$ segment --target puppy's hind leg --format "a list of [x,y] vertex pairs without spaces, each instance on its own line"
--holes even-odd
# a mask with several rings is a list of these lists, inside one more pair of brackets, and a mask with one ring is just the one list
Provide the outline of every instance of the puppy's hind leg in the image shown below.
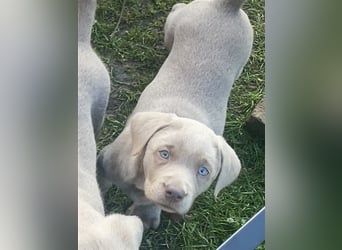
[[103,93],[99,93],[100,97],[96,98],[99,99],[101,99],[93,103],[91,110],[93,127],[94,127],[94,132],[95,136],[98,136],[99,133],[104,121],[105,114],[107,107],[109,95],[109,88],[103,88]]
[[97,159],[96,168],[96,172],[97,182],[99,186],[101,192],[101,196],[104,201],[104,199],[105,195],[109,189],[110,189],[113,184],[113,183],[110,179],[106,177],[106,175],[105,171],[103,167],[103,152],[102,152],[98,155]]
[[173,5],[172,9],[170,13],[167,18],[164,28],[164,43],[167,49],[170,50],[171,50],[174,40],[174,30],[177,23],[175,16],[175,13],[180,9],[187,5],[183,3],[178,3],[174,5]]

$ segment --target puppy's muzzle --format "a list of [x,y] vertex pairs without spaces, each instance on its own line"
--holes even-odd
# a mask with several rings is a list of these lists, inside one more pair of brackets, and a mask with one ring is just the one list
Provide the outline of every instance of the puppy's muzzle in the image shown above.
[[165,199],[170,202],[174,203],[181,202],[187,194],[184,190],[178,187],[176,187],[172,185],[166,185],[164,182],[163,187],[164,185],[164,191]]

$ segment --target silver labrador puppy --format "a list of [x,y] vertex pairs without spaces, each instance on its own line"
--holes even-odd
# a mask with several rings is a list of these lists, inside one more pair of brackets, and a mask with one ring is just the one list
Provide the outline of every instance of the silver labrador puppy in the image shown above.
[[188,4],[176,4],[167,18],[165,26],[165,43],[171,52],[154,79],[143,92],[123,131],[112,144],[105,147],[98,156],[98,180],[104,193],[113,182],[126,193],[134,202],[127,213],[138,215],[143,221],[145,228],[155,228],[159,226],[161,209],[171,213],[185,214],[191,207],[196,197],[209,188],[212,182],[218,177],[215,189],[215,196],[238,176],[241,167],[239,159],[233,150],[222,137],[225,123],[227,103],[233,83],[239,76],[250,55],[253,41],[253,31],[247,15],[241,9],[244,0],[196,0]]
[[129,250],[138,249],[141,241],[143,228],[141,220],[134,216],[128,216],[115,214],[105,217],[103,203],[101,199],[99,188],[96,179],[96,148],[95,135],[101,127],[108,100],[110,87],[110,82],[108,73],[104,65],[92,49],[90,43],[91,28],[93,23],[96,5],[96,0],[78,0],[78,24],[79,28],[78,39],[78,249],[100,250],[124,249]]

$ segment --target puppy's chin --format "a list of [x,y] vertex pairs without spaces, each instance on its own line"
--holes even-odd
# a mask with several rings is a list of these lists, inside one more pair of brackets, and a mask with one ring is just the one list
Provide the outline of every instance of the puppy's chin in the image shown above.
[[146,197],[153,202],[163,210],[169,213],[176,213],[182,215],[186,214],[190,209],[191,207],[192,202],[188,198],[180,202],[169,202],[162,198],[154,196],[155,195],[147,195],[146,193]]
[[175,206],[166,205],[162,203],[158,202],[155,202],[157,206],[158,206],[164,211],[170,213],[174,213],[178,214],[183,215],[187,213],[189,211],[190,207],[189,208],[183,207],[185,206],[181,206],[173,205]]
[[156,203],[158,207],[159,206],[163,211],[165,211],[169,213],[179,213],[177,211],[170,207],[168,207],[162,204],[158,203]]
[[193,202],[193,196],[192,192],[188,192],[186,196],[182,200],[178,202],[166,199],[164,190],[163,185],[161,182],[157,181],[152,182],[148,180],[145,180],[144,187],[144,192],[146,197],[151,201],[157,205],[163,210],[170,213],[185,214],[189,211]]

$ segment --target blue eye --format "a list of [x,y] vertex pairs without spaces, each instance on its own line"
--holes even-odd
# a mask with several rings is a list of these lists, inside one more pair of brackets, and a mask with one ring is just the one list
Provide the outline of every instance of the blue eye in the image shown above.
[[202,166],[200,168],[199,166],[198,173],[199,175],[203,176],[207,176],[209,173],[209,171],[206,167]]
[[159,153],[161,157],[161,158],[166,159],[170,158],[169,157],[169,152],[166,150],[163,150],[159,151]]

